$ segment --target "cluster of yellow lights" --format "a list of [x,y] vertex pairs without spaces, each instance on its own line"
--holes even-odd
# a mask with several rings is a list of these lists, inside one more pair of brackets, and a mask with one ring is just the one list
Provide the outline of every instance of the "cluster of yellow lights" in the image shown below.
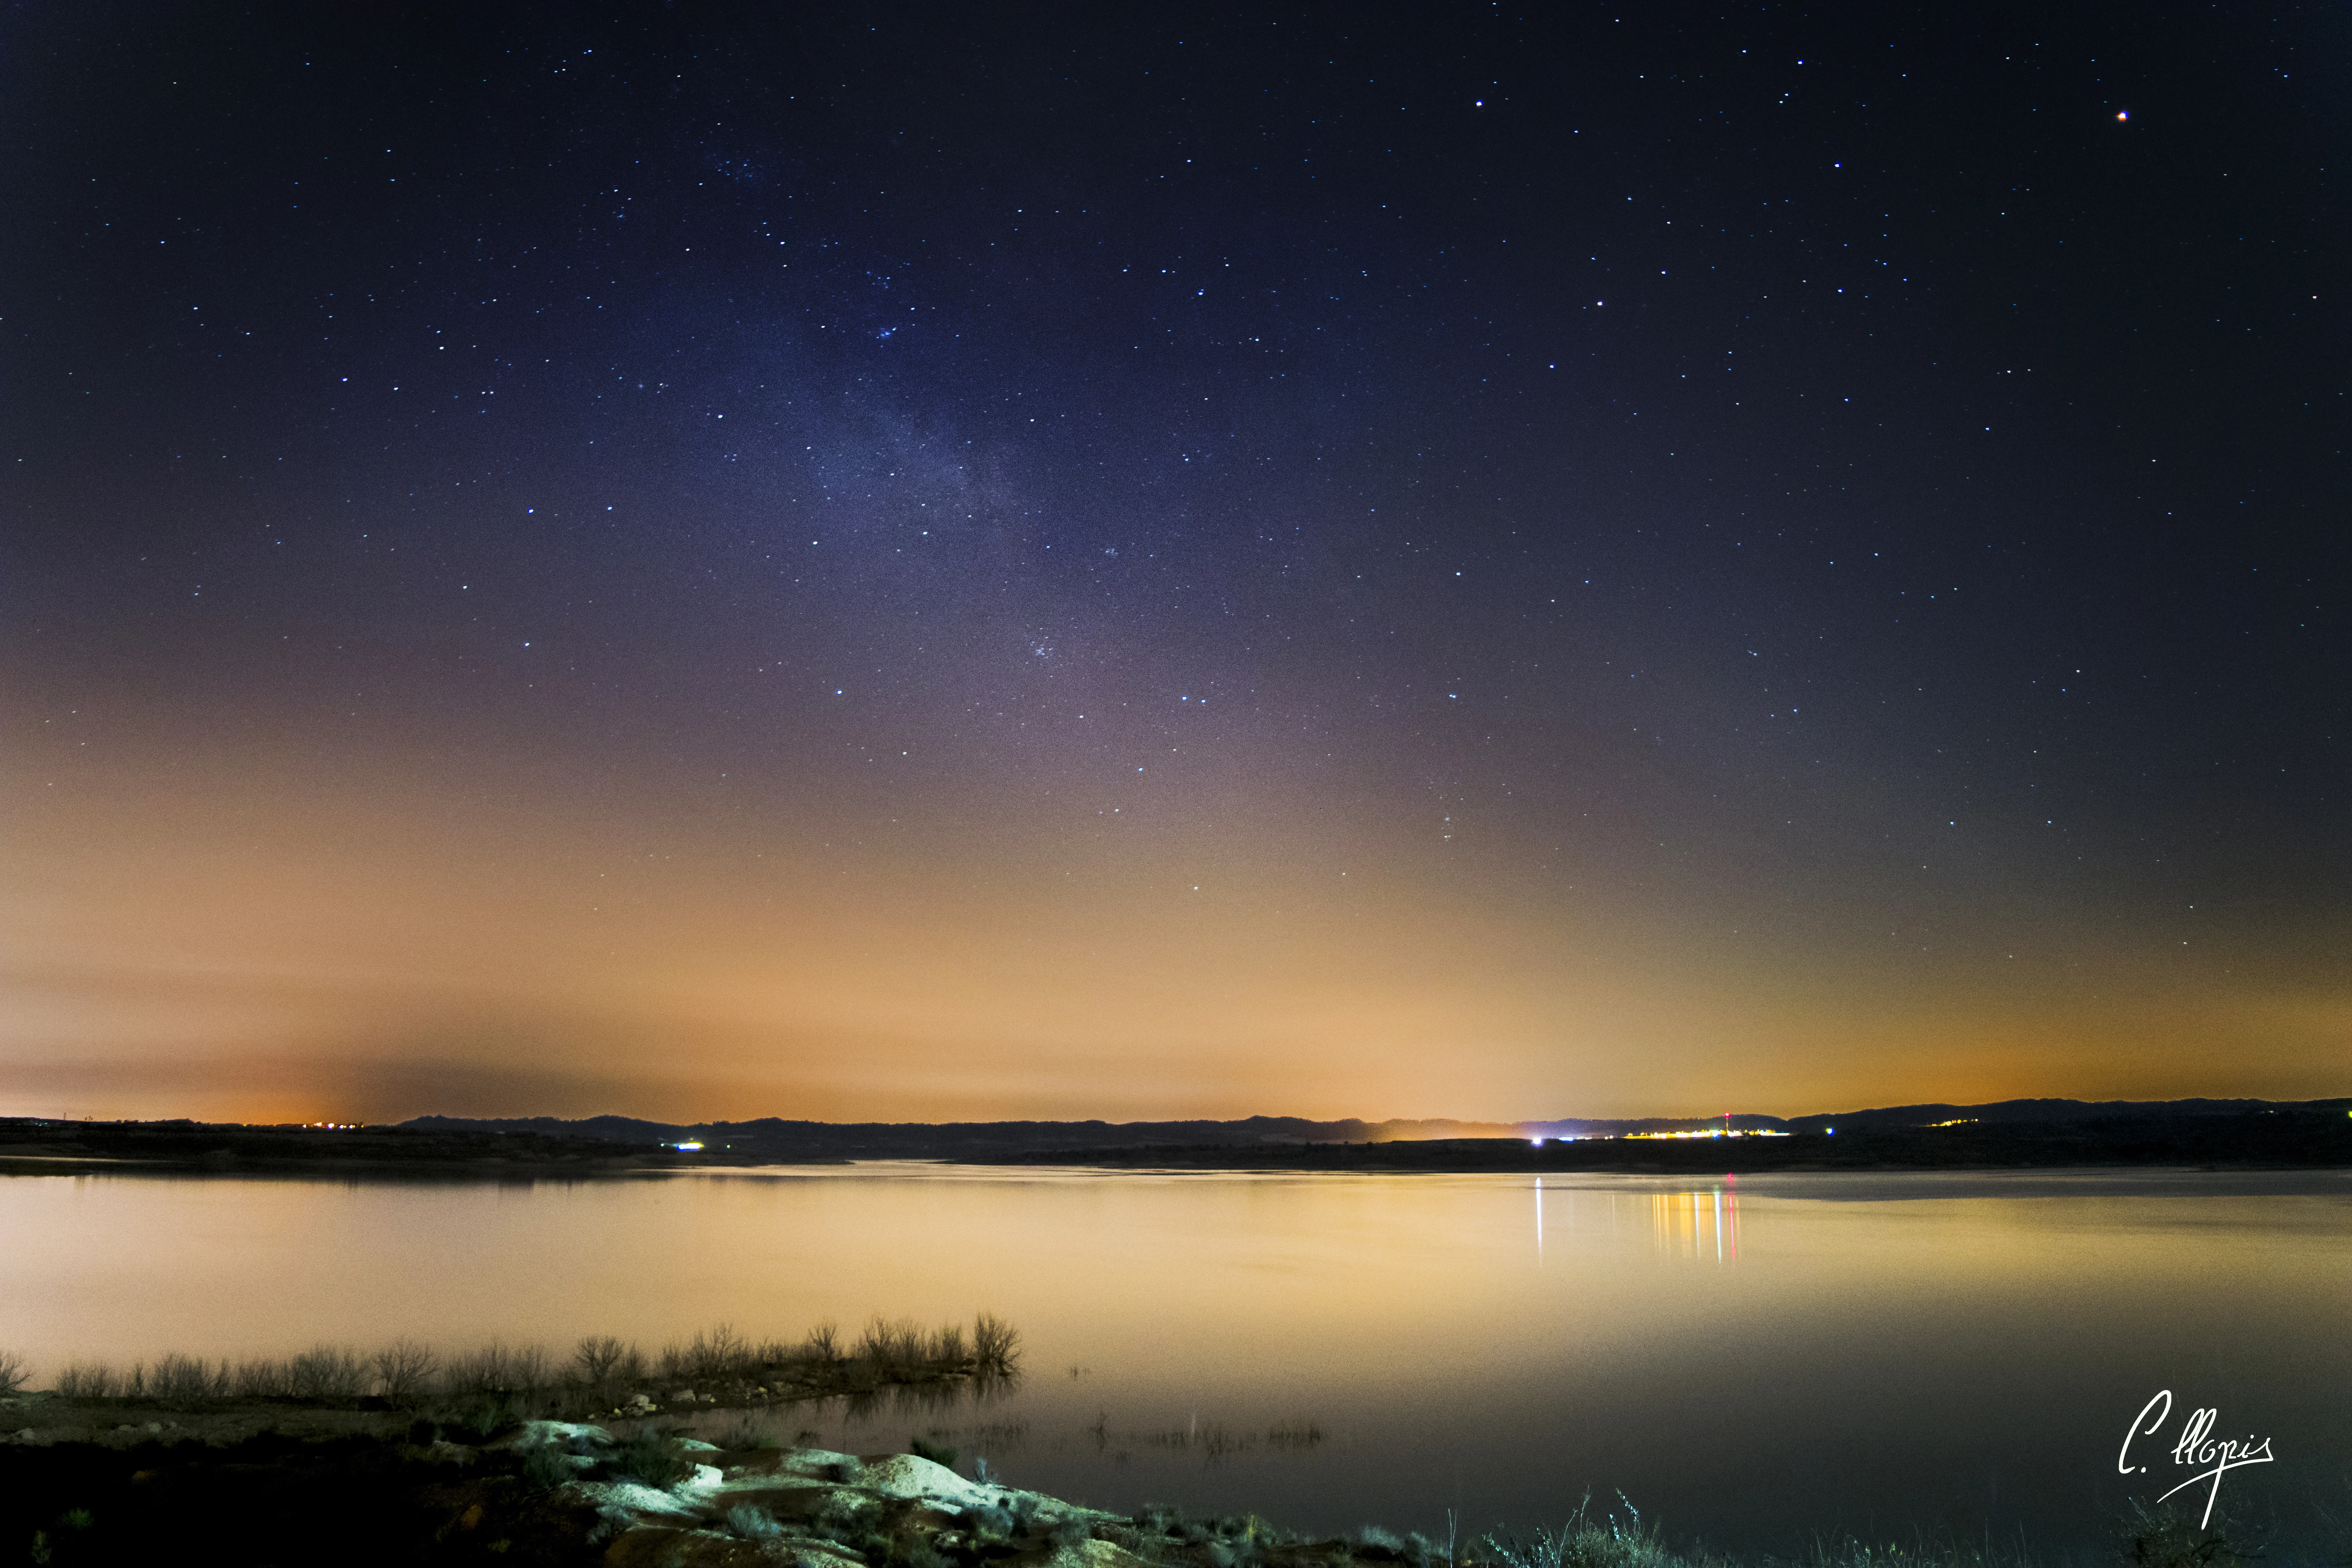
[[1930,1128],[1941,1128],[1975,1123],[1979,1119],[1972,1118],[1963,1118],[1931,1123],[1924,1125]]
[[1623,1136],[1630,1139],[1686,1140],[1733,1137],[1783,1137],[1790,1135],[1783,1131],[1765,1129],[1731,1129],[1709,1128],[1701,1130],[1628,1133]]
[[337,1123],[330,1121],[300,1124],[307,1128],[329,1130],[356,1130],[362,1124],[352,1123]]

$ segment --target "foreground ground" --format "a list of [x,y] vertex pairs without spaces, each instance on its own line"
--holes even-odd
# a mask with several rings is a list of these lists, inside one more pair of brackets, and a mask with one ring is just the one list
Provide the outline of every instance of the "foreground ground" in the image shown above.
[[[255,1412],[156,1413],[147,1421],[100,1419],[142,1414],[124,1404],[30,1395],[0,1401],[0,1421],[25,1421],[0,1448],[0,1563],[110,1565],[215,1557],[247,1564],[604,1564],[608,1568],[2041,1568],[2022,1551],[1956,1543],[1821,1543],[1796,1563],[1668,1550],[1655,1528],[1625,1512],[1596,1516],[1580,1505],[1555,1530],[1440,1542],[1367,1526],[1344,1538],[1301,1538],[1253,1516],[1191,1518],[1163,1506],[1121,1516],[1004,1485],[995,1477],[958,1473],[952,1451],[857,1456],[808,1447],[740,1447],[697,1440],[651,1417],[599,1423],[506,1422],[479,1412],[456,1424],[379,1410],[283,1410],[271,1430],[241,1432]],[[2120,1523],[2111,1561],[2128,1568],[2247,1568],[2249,1555],[2228,1528],[2200,1530],[2186,1517],[2141,1512]]]

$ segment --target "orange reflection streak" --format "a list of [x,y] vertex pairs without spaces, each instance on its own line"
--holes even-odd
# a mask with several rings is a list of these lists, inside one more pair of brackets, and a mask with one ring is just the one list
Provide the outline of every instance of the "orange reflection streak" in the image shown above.
[[1650,1199],[1654,1245],[1658,1252],[1696,1260],[1711,1258],[1718,1265],[1738,1260],[1738,1210],[1737,1188],[1719,1186],[1704,1191],[1653,1194]]

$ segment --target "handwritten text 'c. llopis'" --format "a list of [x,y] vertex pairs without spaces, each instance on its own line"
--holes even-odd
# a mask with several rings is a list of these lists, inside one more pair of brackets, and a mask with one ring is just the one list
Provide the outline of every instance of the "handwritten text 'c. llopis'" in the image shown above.
[[[2210,1435],[2218,1419],[2218,1409],[2201,1408],[2194,1412],[2171,1449],[2175,1465],[2208,1467],[2164,1493],[2158,1502],[2201,1480],[2212,1481],[2200,1528],[2209,1527],[2222,1475],[2232,1468],[2271,1462],[2270,1438],[2213,1439]],[[2146,1404],[2128,1429],[2118,1455],[2117,1470],[2122,1474],[2146,1473],[2147,1466],[2132,1464],[2131,1448],[2136,1438],[2155,1434],[2169,1415],[2173,1401],[2169,1390],[2161,1391]]]

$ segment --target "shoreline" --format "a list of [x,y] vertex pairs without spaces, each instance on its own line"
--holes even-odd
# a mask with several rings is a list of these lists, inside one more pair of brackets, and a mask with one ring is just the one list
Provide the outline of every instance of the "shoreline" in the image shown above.
[[[1924,1126],[1861,1125],[1775,1135],[1573,1138],[1465,1137],[1379,1142],[1177,1142],[1045,1145],[1013,1132],[989,1145],[944,1137],[932,1148],[912,1132],[904,1149],[868,1152],[863,1158],[972,1165],[1181,1171],[1685,1174],[2123,1169],[2272,1171],[2352,1169],[2352,1119],[2346,1102],[2331,1101],[2230,1114],[2122,1116],[2028,1121],[1966,1121]],[[165,1122],[59,1122],[0,1118],[0,1175],[129,1174],[233,1175],[296,1173],[425,1180],[604,1180],[703,1170],[847,1167],[862,1157],[851,1151],[799,1147],[749,1139],[704,1147],[632,1143],[551,1131],[357,1126],[313,1127]]]

